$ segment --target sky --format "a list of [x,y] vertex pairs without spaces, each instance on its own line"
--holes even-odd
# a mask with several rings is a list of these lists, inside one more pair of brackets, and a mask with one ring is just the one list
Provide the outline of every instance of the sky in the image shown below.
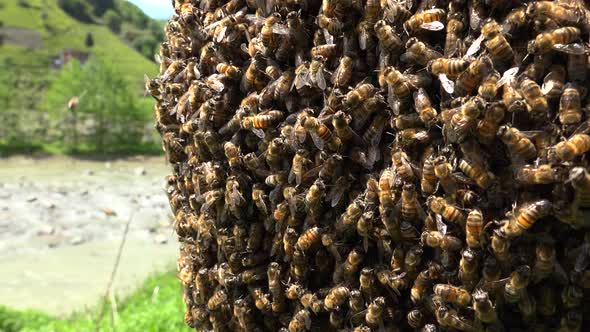
[[172,5],[172,1],[168,0],[127,0],[136,5],[140,8],[149,16],[156,19],[168,19],[172,14],[173,10]]

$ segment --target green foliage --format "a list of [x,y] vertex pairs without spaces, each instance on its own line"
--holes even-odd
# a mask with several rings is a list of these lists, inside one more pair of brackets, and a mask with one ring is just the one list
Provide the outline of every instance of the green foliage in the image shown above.
[[[127,298],[117,302],[117,312],[118,318],[116,322],[111,324],[110,311],[111,306],[107,303],[107,313],[99,323],[99,331],[180,331],[191,331],[185,324],[183,319],[184,307],[181,296],[182,292],[180,284],[173,271],[161,274],[155,275],[147,279],[142,286]],[[66,319],[55,318],[39,312],[29,310],[25,311],[19,311],[0,306],[0,331],[7,332],[55,332],[59,331],[64,332],[93,331],[98,310],[78,314]]]
[[94,8],[94,14],[97,16],[102,16],[105,12],[106,10],[114,8],[115,4],[115,0],[89,0],[89,1],[92,5]]
[[120,33],[121,31],[121,26],[123,22],[122,18],[118,13],[113,10],[110,9],[105,12],[103,19],[110,30],[116,33]]
[[[138,153],[162,153],[157,134],[153,128],[153,99],[140,97],[143,93],[143,73],[153,76],[157,66],[116,35],[103,25],[82,23],[64,12],[58,5],[58,0],[27,0],[32,6],[28,8],[19,7],[16,1],[0,2],[0,19],[6,26],[23,28],[39,32],[43,41],[36,48],[26,48],[6,42],[0,46],[0,155],[12,154],[16,152],[26,153],[38,151],[44,153],[83,153],[94,154],[98,152],[121,154]],[[128,126],[137,126],[129,130],[134,134],[129,136],[133,138],[110,144],[103,143],[102,149],[98,149],[98,143],[90,140],[92,132],[81,132],[78,145],[72,144],[73,136],[70,131],[60,132],[69,128],[67,124],[59,124],[54,112],[50,115],[47,99],[45,95],[48,88],[53,86],[61,72],[50,67],[53,59],[67,48],[89,52],[92,59],[98,63],[105,63],[116,73],[116,77],[125,81],[118,100],[130,98],[134,115],[141,115],[143,123],[131,122]],[[69,92],[62,99],[57,110],[65,111],[68,100],[76,93]],[[86,41],[90,33],[95,44],[91,48],[87,48]],[[79,121],[80,129],[95,128]],[[111,112],[127,113],[127,109],[118,109]],[[143,36],[148,33],[138,30],[137,36]],[[126,105],[119,101],[117,105]],[[88,91],[82,102],[89,95]],[[151,52],[149,59],[154,58]]]
[[[48,112],[52,140],[64,142],[64,146],[75,152],[81,145],[94,145],[98,152],[107,152],[113,146],[120,144],[140,144],[145,131],[145,124],[150,121],[150,114],[140,107],[139,98],[129,90],[127,83],[124,79],[111,64],[92,61],[82,66],[76,61],[70,61],[59,73],[51,83],[46,93],[45,106]],[[79,103],[76,109],[70,110],[66,107],[69,100],[74,97],[79,97]]]
[[83,22],[90,23],[94,22],[92,17],[93,9],[91,5],[85,0],[58,0],[59,6],[67,13],[73,17]]

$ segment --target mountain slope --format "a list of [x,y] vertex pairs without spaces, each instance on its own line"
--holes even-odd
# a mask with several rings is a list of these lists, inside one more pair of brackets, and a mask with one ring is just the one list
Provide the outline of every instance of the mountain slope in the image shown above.
[[[73,49],[88,52],[100,60],[115,64],[126,77],[133,82],[140,82],[144,73],[152,74],[156,69],[155,64],[127,45],[116,35],[105,26],[80,22],[67,14],[60,8],[55,0],[26,0],[28,7],[19,6],[22,0],[8,0],[0,10],[0,19],[3,23],[2,31],[6,31],[11,34],[11,38],[5,38],[5,45],[0,47],[0,66],[6,57],[10,57],[15,64],[31,65],[38,66],[40,63],[24,63],[20,61],[33,57],[39,59],[45,58],[48,66],[51,57],[56,56],[64,49]],[[16,44],[11,44],[11,40],[18,39],[24,39],[26,34],[36,34],[40,35],[41,43],[31,48]],[[85,46],[85,40],[88,33],[92,34],[94,45],[90,48]],[[12,35],[19,32],[14,28],[28,29],[22,31],[22,36]]]

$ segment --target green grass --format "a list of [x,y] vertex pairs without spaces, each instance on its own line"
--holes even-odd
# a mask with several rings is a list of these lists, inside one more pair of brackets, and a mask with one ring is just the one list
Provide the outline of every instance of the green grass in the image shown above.
[[[143,79],[143,74],[153,75],[157,71],[157,66],[125,43],[117,36],[110,31],[107,27],[94,24],[88,24],[80,22],[66,14],[58,5],[56,0],[26,0],[31,4],[31,8],[23,8],[17,5],[17,0],[9,0],[0,11],[0,21],[4,22],[4,27],[15,27],[31,29],[39,32],[44,40],[43,48],[37,48],[32,50],[8,45],[0,47],[0,52],[4,57],[7,51],[16,56],[14,62],[27,65],[43,65],[48,66],[50,55],[56,55],[65,48],[70,48],[90,52],[100,59],[117,65],[128,80],[139,85]],[[27,62],[30,53],[46,56],[46,61],[43,63]],[[92,33],[95,41],[93,48],[87,48],[84,43],[87,32]],[[41,19],[42,15],[48,18],[45,20]],[[25,56],[24,60],[19,56]]]
[[[183,319],[184,313],[184,305],[182,300],[180,283],[177,279],[173,271],[161,274],[155,275],[147,279],[141,287],[127,298],[118,301],[118,318],[116,323],[111,324],[111,305],[107,305],[104,317],[98,324],[100,331],[181,331],[192,331],[185,324]],[[30,310],[20,311],[0,306],[0,332],[54,332],[94,331],[98,308],[90,312],[78,313],[67,319],[56,318],[40,312]]]

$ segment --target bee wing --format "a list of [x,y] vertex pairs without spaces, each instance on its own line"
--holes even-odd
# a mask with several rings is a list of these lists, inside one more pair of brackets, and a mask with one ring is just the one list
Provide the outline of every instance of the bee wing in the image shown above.
[[303,174],[302,179],[302,181],[307,180],[311,180],[316,177],[319,173],[323,166],[320,165],[320,166],[315,167]]
[[273,34],[274,33],[281,35],[287,35],[289,34],[289,30],[287,26],[279,23],[275,23],[272,27]]
[[326,83],[323,71],[323,69],[320,69],[316,74],[316,81],[318,86],[321,90],[325,90],[326,88]]
[[555,44],[553,47],[555,50],[569,54],[580,55],[587,53],[585,47],[581,44],[577,43],[573,43],[571,44]]
[[483,35],[481,35],[476,39],[475,39],[466,52],[463,58],[465,59],[474,55],[480,50],[481,46],[481,44],[484,39]]
[[223,92],[225,86],[221,80],[220,80],[223,76],[220,74],[214,74],[210,76],[209,76],[206,81],[206,85],[213,90],[217,92]]
[[366,50],[367,48],[368,40],[370,37],[368,34],[362,31],[358,34],[359,48],[362,50]]
[[373,168],[374,164],[380,157],[379,151],[379,147],[375,145],[368,148],[367,155],[367,161],[365,165],[365,167],[369,170]]
[[382,123],[378,124],[378,125],[374,138],[370,141],[371,145],[375,146],[379,145],[380,141],[381,141],[383,132],[385,127],[385,122],[383,121]]
[[542,95],[547,95],[553,88],[554,87],[554,83],[553,80],[544,80],[543,85],[542,83],[541,92],[544,94]]
[[210,30],[218,26],[222,23],[223,23],[223,20],[219,20],[211,24],[204,27],[204,29],[205,31]]
[[287,200],[289,206],[290,212],[292,216],[295,216],[297,211],[297,200],[294,194]]
[[515,78],[520,68],[518,67],[514,67],[505,71],[500,79],[497,81],[496,86],[498,88],[502,86],[510,81]]
[[295,173],[294,168],[296,167],[292,166],[289,173],[288,178],[288,183],[292,183],[295,178]]
[[508,276],[507,278],[501,279],[494,281],[487,282],[482,285],[482,288],[487,291],[489,292],[493,292],[499,289],[499,287],[503,287],[510,279]]
[[252,128],[252,132],[258,137],[261,139],[264,139],[265,135],[265,134],[263,130],[258,128]]
[[439,31],[443,29],[444,29],[444,25],[442,22],[438,21],[432,21],[434,22],[423,23],[420,27],[423,29],[431,31]]
[[444,235],[447,233],[447,226],[444,222],[441,215],[440,214],[436,214],[435,216],[436,222],[437,230]]
[[233,189],[233,194],[236,198],[235,199],[236,202],[235,203],[236,205],[240,205],[244,203],[246,201],[244,197],[240,191],[239,191],[237,186],[236,185]]
[[326,196],[326,200],[330,200],[331,207],[336,207],[339,202],[343,196],[345,191],[344,188],[338,188],[338,185],[335,185],[331,190],[329,194]]
[[585,134],[589,132],[590,130],[590,120],[586,121],[581,124],[576,129],[572,134],[570,137],[575,135],[578,134]]
[[393,114],[397,116],[398,115],[400,114],[400,108],[401,102],[397,96],[395,94],[392,86],[388,84],[388,93],[387,100],[389,105],[392,110]]
[[314,143],[319,150],[323,150],[324,148],[324,141],[315,133],[314,132],[310,132],[310,135]]
[[454,93],[455,83],[446,76],[444,73],[439,75],[439,78],[441,82],[441,85],[446,92],[450,94],[452,94]]
[[451,174],[452,178],[458,182],[462,184],[471,185],[475,185],[475,182],[470,178],[464,175],[464,174],[460,172],[456,172]]
[[334,37],[329,33],[327,29],[322,29],[322,32],[326,41],[327,44],[333,44],[334,42]]
[[161,64],[162,63],[162,59],[160,55],[158,54],[154,54],[154,59],[157,64]]
[[261,209],[264,214],[268,215],[269,214],[268,210],[269,212],[265,199],[265,197],[263,196],[260,197],[260,202],[259,202],[261,206]]
[[217,42],[220,43],[222,42],[224,37],[227,30],[227,25],[224,25],[221,30],[216,39]]

